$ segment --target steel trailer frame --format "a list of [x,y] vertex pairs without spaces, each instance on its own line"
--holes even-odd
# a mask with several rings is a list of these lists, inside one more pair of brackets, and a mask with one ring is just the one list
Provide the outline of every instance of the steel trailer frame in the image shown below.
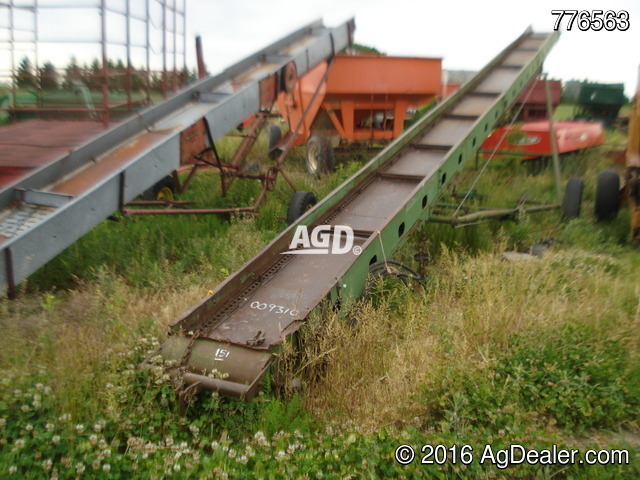
[[[298,330],[312,310],[324,300],[346,307],[356,301],[365,287],[370,264],[388,259],[419,223],[428,219],[439,194],[465,162],[473,158],[483,139],[532,78],[540,72],[543,60],[558,38],[558,33],[537,34],[528,29],[459,90],[436,107],[275,239],[262,251],[219,285],[215,291],[171,323],[171,334],[158,351],[162,358],[174,363],[173,371],[183,393],[206,389],[249,399],[258,393],[262,379],[286,338]],[[359,254],[297,255],[283,253],[290,250],[290,242],[299,227],[315,227],[321,225],[346,225],[353,229]],[[213,370],[221,373],[223,378],[212,374]]]

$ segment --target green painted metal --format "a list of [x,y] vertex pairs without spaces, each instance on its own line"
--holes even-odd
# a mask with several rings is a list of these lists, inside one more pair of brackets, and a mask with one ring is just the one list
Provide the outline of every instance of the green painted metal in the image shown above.
[[[458,91],[432,110],[305,215],[276,238],[259,254],[219,285],[215,293],[202,300],[172,324],[175,334],[194,338],[191,342],[173,342],[172,358],[178,358],[184,352],[182,367],[206,373],[200,358],[190,362],[190,347],[211,351],[227,344],[242,345],[240,361],[234,360],[234,365],[254,363],[258,365],[251,373],[234,371],[231,362],[226,370],[224,362],[213,362],[217,370],[229,374],[229,381],[245,385],[242,389],[211,385],[202,375],[186,377],[186,382],[195,382],[203,388],[213,388],[229,394],[250,398],[250,393],[238,393],[256,384],[256,379],[264,373],[264,352],[277,353],[283,339],[299,328],[310,311],[324,300],[346,306],[357,299],[365,288],[370,264],[390,258],[418,224],[428,220],[442,190],[475,154],[494,125],[516,99],[532,78],[541,71],[543,60],[558,38],[558,33],[536,35],[528,28],[523,34]],[[377,230],[356,230],[356,243],[363,251],[358,255],[327,255],[320,261],[317,255],[281,255],[287,251],[298,226],[340,225],[339,216],[357,215],[357,207],[349,207],[359,200],[372,209],[392,206],[391,212],[363,219],[361,225],[378,225]],[[443,156],[431,163],[436,169],[423,174],[394,174],[387,170],[403,159],[409,161],[409,153],[426,149],[441,151]],[[249,309],[247,305],[264,302],[267,297],[275,305],[285,305],[296,293],[306,299],[295,306],[301,310],[294,317],[281,320],[268,312],[262,313]],[[471,115],[456,114],[455,109],[471,97],[484,99],[472,109],[478,112]],[[393,201],[376,196],[376,187],[385,188],[394,196]],[[419,153],[416,165],[424,167],[428,162],[428,154]],[[419,141],[434,133],[431,137],[441,141],[426,146]],[[488,85],[498,85],[495,92],[487,92]],[[277,336],[273,336],[274,321],[278,323]],[[511,59],[521,57],[527,59],[514,63]],[[448,133],[445,128],[454,128],[455,134]],[[255,343],[262,333],[264,342]],[[454,145],[444,140],[455,138]]]
[[[544,59],[559,37],[559,32],[550,35],[533,60],[526,66],[507,90],[496,99],[494,106],[478,119],[465,138],[452,148],[446,156],[443,164],[436,174],[426,178],[416,187],[411,199],[394,214],[385,228],[367,240],[363,246],[363,252],[346,274],[338,283],[339,296],[343,305],[356,300],[365,287],[370,259],[375,256],[378,260],[391,257],[420,221],[428,220],[432,208],[439,194],[450,181],[455,173],[461,170],[469,160],[473,159],[483,140],[492,129],[500,117],[510,108],[531,79],[541,70]],[[515,45],[532,32],[530,26],[523,34],[486,66],[477,75],[454,94],[443,102],[365,165],[362,169],[332,192],[300,221],[299,224],[312,225],[337,203],[344,198],[374,172],[409,145],[430,127],[435,124],[463,98],[480,83],[483,78],[502,61]],[[400,237],[396,233],[400,223],[405,223],[405,233]],[[426,194],[427,204],[425,209],[421,200]],[[442,174],[446,174],[447,181],[441,182]]]

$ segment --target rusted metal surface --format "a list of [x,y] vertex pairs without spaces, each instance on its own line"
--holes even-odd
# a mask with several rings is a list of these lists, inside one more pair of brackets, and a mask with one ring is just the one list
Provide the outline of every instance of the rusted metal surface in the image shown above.
[[459,226],[471,224],[484,220],[492,219],[503,220],[513,220],[524,214],[529,214],[552,210],[559,209],[561,205],[555,204],[545,205],[526,207],[519,207],[511,209],[501,209],[485,210],[461,215],[447,216],[433,215],[429,217],[429,222],[448,224],[452,226]]
[[56,160],[61,156],[104,131],[102,126],[93,122],[69,121],[53,121],[34,120],[0,128],[0,188],[13,183],[33,170]]
[[[264,338],[261,343],[254,345],[255,349],[265,349],[281,344],[286,336],[297,330],[312,308],[320,302],[332,284],[332,279],[340,277],[344,272],[345,266],[353,262],[355,255],[351,252],[343,256],[333,255],[316,255],[284,256],[284,261],[262,281],[257,289],[238,306],[236,310],[204,334],[207,338],[226,343],[240,345],[248,345],[260,337]],[[363,244],[361,240],[354,245]]]
[[196,156],[206,149],[206,135],[205,126],[203,121],[198,121],[180,134],[180,165],[192,165],[197,163]]
[[[261,365],[237,367],[256,359],[253,355],[275,354],[283,341],[300,327],[310,312],[324,300],[345,306],[356,299],[365,287],[369,265],[389,258],[419,221],[428,219],[431,208],[438,194],[464,162],[472,158],[490,129],[541,67],[542,60],[557,38],[557,34],[535,34],[527,31],[458,92],[437,107],[268,245],[263,251],[218,286],[214,292],[170,324],[174,333],[168,341],[174,346],[180,343],[182,352],[172,352],[172,358],[180,357],[181,368],[189,372],[192,367],[190,352],[199,344],[211,343],[209,349],[222,345],[242,347],[239,358],[217,361],[209,358],[206,365],[192,365],[199,375],[214,369],[235,378],[245,378],[241,385],[209,384],[211,389],[250,399],[249,386],[253,389],[263,373]],[[288,253],[297,228],[322,226],[350,226],[356,234],[352,251],[342,254],[306,255]],[[518,52],[523,64],[505,63],[513,52]],[[206,383],[196,381],[198,388],[209,388]]]

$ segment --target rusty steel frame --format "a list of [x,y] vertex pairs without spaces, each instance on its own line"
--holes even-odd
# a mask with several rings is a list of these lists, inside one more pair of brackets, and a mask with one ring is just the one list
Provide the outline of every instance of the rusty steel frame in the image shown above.
[[[165,209],[142,209],[125,207],[120,210],[125,216],[142,215],[166,215],[189,214],[204,215],[208,214],[219,215],[240,214],[257,215],[260,207],[265,199],[268,192],[274,188],[278,175],[282,176],[295,193],[298,189],[285,173],[282,166],[291,149],[295,146],[297,138],[303,135],[301,128],[311,112],[313,103],[320,93],[326,81],[332,63],[333,55],[328,61],[328,67],[323,77],[316,88],[296,127],[288,132],[278,145],[271,147],[280,151],[279,155],[273,166],[269,168],[266,174],[255,175],[244,172],[243,168],[248,154],[257,141],[259,134],[265,126],[268,118],[275,102],[271,104],[269,108],[257,113],[248,133],[243,136],[243,140],[237,149],[229,163],[223,163],[216,151],[215,144],[208,122],[204,120],[205,130],[211,146],[197,156],[198,160],[218,170],[220,174],[221,190],[221,197],[225,196],[235,178],[257,179],[261,181],[262,187],[253,205],[244,207],[191,209],[183,208],[177,210],[172,207],[179,205],[175,202],[158,202],[152,205],[158,205],[165,203]],[[175,174],[174,177],[178,183],[180,192],[184,190],[201,164],[195,164],[191,169],[186,182],[181,184]],[[127,206],[150,206],[149,202],[130,202]],[[215,162],[207,161],[203,158],[208,152],[214,156]]]
[[[99,45],[101,68],[99,73],[91,74],[85,73],[82,77],[100,79],[101,100],[100,119],[105,126],[110,125],[110,110],[125,106],[130,114],[138,103],[132,99],[133,75],[143,75],[146,83],[146,104],[151,104],[151,79],[153,75],[160,74],[163,97],[183,86],[186,81],[178,82],[179,77],[187,72],[186,53],[186,0],[177,0],[171,5],[165,0],[145,0],[145,16],[141,17],[131,14],[131,0],[125,0],[124,11],[111,7],[108,0],[99,0],[93,5],[74,3],[54,5],[31,0],[31,4],[17,4],[11,0],[7,3],[0,3],[0,8],[8,8],[9,26],[2,29],[8,32],[9,41],[0,41],[0,45],[7,44],[7,48],[0,48],[0,52],[8,50],[10,57],[10,71],[0,71],[0,78],[12,78],[13,106],[7,109],[15,123],[18,119],[19,112],[47,113],[56,112],[93,114],[96,109],[87,107],[60,108],[58,107],[16,107],[17,83],[16,51],[21,51],[28,59],[31,53],[34,57],[34,77],[41,77],[40,68],[40,48],[47,44],[86,44]],[[89,39],[42,39],[38,18],[39,12],[44,10],[65,12],[76,11],[97,11],[101,18],[99,40]],[[162,8],[162,45],[161,49],[162,61],[162,70],[153,70],[151,66],[151,33],[152,25],[150,9],[152,2]],[[125,42],[110,41],[107,30],[107,14],[113,14],[123,17],[125,28]],[[125,58],[126,66],[122,72],[109,71],[108,62],[115,59],[109,56],[109,46],[125,46]],[[110,80],[122,76],[126,77],[125,89],[127,97],[127,101],[117,102],[110,101]],[[31,12],[33,16],[33,29],[18,29],[15,25],[15,11]],[[135,44],[131,41],[132,20],[145,23],[145,44]],[[131,56],[133,48],[144,49],[146,64],[144,70],[133,68]],[[167,55],[173,55],[172,71],[167,71]],[[17,40],[16,31],[31,36],[28,40]],[[167,34],[173,35],[173,47],[169,50],[167,43]],[[33,45],[32,50],[26,50],[18,47],[23,44]],[[172,16],[173,28],[168,28],[167,19]],[[182,57],[182,65],[178,66],[177,57]],[[177,26],[181,20],[182,32]]]
[[[428,220],[439,194],[452,178],[474,155],[489,130],[516,99],[532,77],[540,72],[543,60],[557,39],[559,33],[535,34],[529,28],[463,87],[436,107],[275,239],[260,253],[216,287],[215,291],[171,323],[171,335],[158,351],[164,359],[176,362],[176,376],[184,388],[207,389],[248,399],[257,393],[261,378],[280,350],[282,343],[303,325],[308,315],[324,300],[345,310],[358,299],[366,284],[370,264],[386,261],[420,223]],[[320,225],[349,226],[355,233],[354,244],[360,251],[341,254],[311,255],[286,254],[298,227],[315,227]],[[213,369],[227,377],[223,380],[207,376]]]
[[561,206],[557,204],[550,204],[548,205],[543,205],[527,207],[521,205],[511,209],[484,209],[480,211],[467,213],[460,215],[445,216],[441,215],[431,215],[428,219],[429,222],[447,224],[454,227],[472,225],[484,220],[515,220],[521,215],[559,209]]

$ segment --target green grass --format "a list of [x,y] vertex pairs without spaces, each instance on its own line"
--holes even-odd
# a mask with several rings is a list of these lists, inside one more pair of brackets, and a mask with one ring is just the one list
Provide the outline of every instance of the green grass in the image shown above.
[[[17,301],[0,300],[0,477],[7,478],[498,478],[630,479],[638,477],[640,398],[638,270],[640,253],[628,245],[629,230],[626,210],[611,224],[597,224],[592,215],[595,173],[607,164],[597,149],[563,158],[563,179],[580,174],[586,183],[582,218],[561,223],[558,211],[523,216],[516,222],[485,222],[464,229],[432,224],[419,228],[394,257],[425,272],[428,282],[407,287],[391,280],[380,286],[371,300],[345,318],[331,311],[314,311],[295,348],[288,343],[282,356],[283,374],[301,379],[302,393],[274,395],[267,389],[251,404],[202,392],[181,417],[177,398],[167,383],[163,367],[142,372],[135,367],[164,340],[167,323],[189,308],[281,231],[291,189],[280,180],[258,217],[136,217],[104,222],[27,281]],[[476,207],[513,206],[524,194],[531,200],[550,203],[555,197],[550,169],[533,176],[515,160],[491,163],[475,188],[482,196],[470,200]],[[479,461],[487,443],[498,449],[517,443],[528,448],[629,449],[631,465],[512,465],[505,469]],[[227,199],[220,199],[217,175],[202,174],[184,198],[197,200],[201,206],[240,206],[256,198],[257,184],[239,181]],[[338,172],[319,181],[305,176],[299,157],[288,160],[287,170],[296,183],[322,197],[359,167],[351,158],[339,163]],[[474,460],[471,464],[420,465],[420,445],[471,446]],[[524,251],[545,237],[557,240],[542,259],[530,262],[507,262],[502,254],[510,249]],[[394,449],[402,443],[417,450],[416,461],[408,467],[394,462]],[[467,190],[478,172],[469,167],[456,178],[457,191]],[[432,261],[421,266],[412,262],[415,252],[429,253]]]
[[557,121],[564,120],[571,120],[575,115],[574,111],[576,106],[573,104],[560,103],[557,107],[553,115],[553,119]]

